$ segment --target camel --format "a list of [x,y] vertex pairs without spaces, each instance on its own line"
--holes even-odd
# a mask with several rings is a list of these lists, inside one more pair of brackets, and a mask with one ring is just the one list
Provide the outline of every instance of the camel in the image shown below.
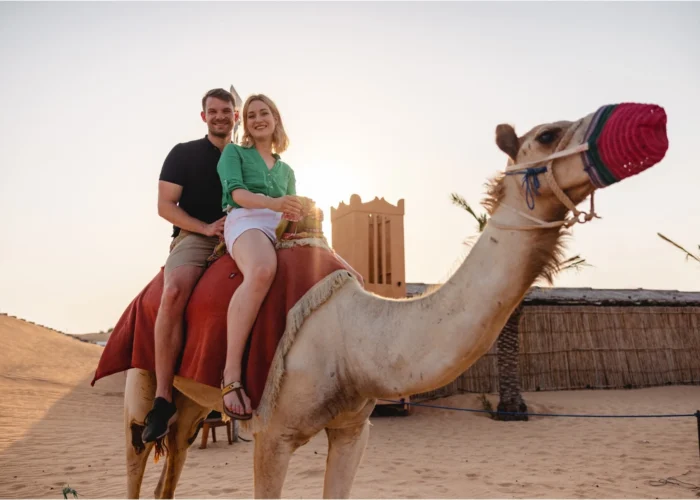
[[[355,279],[348,280],[304,320],[284,358],[284,375],[272,410],[264,423],[257,414],[250,423],[254,438],[254,497],[280,499],[291,454],[324,429],[328,437],[328,451],[323,491],[324,498],[348,498],[369,437],[369,418],[377,399],[397,399],[436,389],[454,380],[490,349],[508,318],[537,278],[551,283],[563,249],[562,238],[575,223],[585,223],[597,217],[593,205],[593,191],[612,183],[606,174],[588,163],[583,153],[596,145],[590,141],[626,141],[630,133],[647,135],[630,147],[657,148],[657,158],[649,154],[639,162],[639,171],[662,159],[667,147],[665,113],[659,106],[635,104],[638,115],[653,118],[652,126],[636,117],[621,116],[606,137],[592,131],[603,108],[574,122],[564,121],[538,125],[519,137],[512,126],[503,124],[496,128],[496,145],[508,156],[506,169],[487,183],[487,194],[483,203],[491,219],[458,270],[443,285],[425,295],[408,299],[387,299],[365,291]],[[167,437],[168,453],[154,497],[172,498],[190,445],[195,440],[198,424],[212,408],[222,411],[220,390],[177,377],[174,384],[179,415]],[[147,458],[154,444],[144,446],[140,439],[141,425],[155,392],[154,374],[133,368],[127,372],[125,395],[125,425],[129,498],[138,498]],[[630,149],[621,161],[627,169],[640,156]],[[575,207],[590,196],[591,208],[587,213]],[[637,172],[618,176],[614,181]]]

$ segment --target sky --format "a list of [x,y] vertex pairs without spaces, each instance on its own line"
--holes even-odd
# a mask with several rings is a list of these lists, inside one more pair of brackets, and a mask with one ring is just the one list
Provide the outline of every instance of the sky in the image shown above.
[[521,133],[542,122],[577,119],[606,104],[631,101],[661,104],[668,114],[669,151],[659,166],[596,193],[596,208],[603,219],[575,228],[566,252],[584,256],[592,267],[559,274],[554,286],[699,290],[700,267],[657,236],[659,231],[691,249],[700,244],[700,178],[697,149],[700,108],[700,3],[562,2],[399,2],[33,3],[0,3],[0,209],[3,236],[0,250],[0,311],[72,333],[93,332],[113,327],[129,303],[158,272],[168,254],[171,225],[156,214],[157,181],[164,158],[175,144],[203,137],[207,131],[200,118],[201,97],[208,88],[234,86],[242,96],[265,92],[279,105],[291,145],[282,157],[296,172],[298,193],[315,199],[327,215],[323,228],[330,239],[330,208],[358,193],[365,202],[381,196],[393,204],[405,199],[405,249],[407,282],[444,283],[469,251],[464,241],[478,231],[472,218],[449,200],[455,191],[477,206],[483,197],[485,181],[505,166],[506,158],[493,142],[496,124],[509,122]]

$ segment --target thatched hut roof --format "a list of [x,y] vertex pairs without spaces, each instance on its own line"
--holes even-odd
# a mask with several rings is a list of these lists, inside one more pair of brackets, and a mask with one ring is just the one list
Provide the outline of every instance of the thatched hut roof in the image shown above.
[[674,307],[689,306],[700,306],[700,292],[684,292],[673,290],[620,289],[565,288],[532,287],[526,295],[523,302],[527,305],[596,305],[619,306],[670,306]]
[[[620,289],[566,288],[568,287],[559,288],[539,287],[535,286],[530,289],[523,300],[525,305],[595,305],[618,306],[670,306],[674,307],[693,306],[700,306],[700,292],[687,292],[672,290]],[[421,295],[430,287],[436,286],[423,283],[406,283],[406,297]]]

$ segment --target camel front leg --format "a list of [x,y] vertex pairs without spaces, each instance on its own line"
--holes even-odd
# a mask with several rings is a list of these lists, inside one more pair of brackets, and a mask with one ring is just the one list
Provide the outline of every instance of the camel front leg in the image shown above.
[[363,456],[369,437],[369,420],[365,420],[357,426],[341,428],[326,428],[329,446],[323,492],[324,498],[349,498],[353,482],[359,465]]
[[254,435],[254,494],[255,498],[281,498],[283,485],[285,480],[291,456],[298,446],[288,439],[285,439],[281,433],[267,430]]
[[167,452],[166,461],[154,493],[154,498],[174,498],[174,493],[187,457],[187,451],[196,438],[199,425],[208,413],[208,409],[199,405],[179,392],[174,392],[174,398],[178,411],[178,420],[172,424],[166,439]]

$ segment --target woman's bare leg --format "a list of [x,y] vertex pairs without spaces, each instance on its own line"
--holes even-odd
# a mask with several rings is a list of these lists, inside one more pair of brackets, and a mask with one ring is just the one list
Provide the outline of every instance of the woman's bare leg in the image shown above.
[[[224,385],[241,379],[241,364],[246,342],[263,301],[274,279],[277,266],[277,258],[275,250],[269,238],[260,230],[248,230],[239,236],[233,245],[232,255],[243,276],[243,282],[234,293],[229,304],[227,319],[227,354],[224,372]],[[237,414],[249,413],[252,411],[248,397],[243,391],[245,408],[241,405],[236,392],[231,392],[224,397],[224,403],[228,409]]]

